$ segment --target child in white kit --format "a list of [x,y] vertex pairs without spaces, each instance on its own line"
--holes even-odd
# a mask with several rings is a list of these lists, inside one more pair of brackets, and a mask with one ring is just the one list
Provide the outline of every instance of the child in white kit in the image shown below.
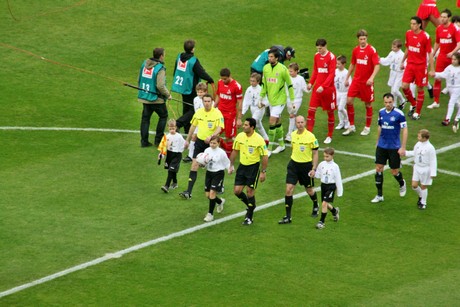
[[419,209],[426,209],[428,192],[428,186],[432,185],[433,178],[437,176],[437,155],[434,146],[429,142],[430,135],[429,130],[423,129],[418,132],[417,140],[419,141],[415,144],[413,151],[406,151],[406,157],[414,157],[414,163],[412,181],[412,188],[419,196],[417,204]]
[[388,82],[388,86],[390,86],[392,95],[394,96],[395,105],[402,110],[405,104],[405,99],[400,90],[402,83],[402,79],[404,71],[401,67],[401,62],[404,57],[404,53],[401,49],[403,44],[401,40],[395,39],[392,43],[392,48],[387,57],[381,57],[380,60],[381,65],[390,67],[390,72]]
[[343,184],[339,166],[334,162],[333,158],[335,151],[333,148],[326,148],[324,151],[324,160],[318,166],[315,173],[315,178],[320,178],[321,182],[321,191],[322,207],[320,220],[315,227],[322,230],[325,226],[325,218],[326,218],[328,209],[332,212],[334,222],[338,222],[340,215],[339,217],[340,208],[331,206],[333,204],[335,192],[339,198],[343,195]]
[[217,213],[221,213],[225,202],[225,198],[218,198],[217,193],[222,190],[225,173],[225,169],[230,168],[230,161],[225,151],[219,147],[220,141],[221,141],[219,136],[212,136],[209,143],[210,147],[205,149],[204,153],[207,157],[208,162],[206,166],[205,187],[205,194],[209,201],[209,208],[204,220],[206,222],[211,222],[214,218],[214,210],[217,203]]
[[177,174],[179,170],[182,157],[182,153],[184,150],[185,140],[181,134],[177,132],[176,120],[170,118],[168,125],[169,133],[164,135],[159,145],[158,149],[160,152],[158,156],[158,164],[160,164],[163,157],[165,158],[164,168],[168,170],[168,174],[167,179],[165,185],[161,187],[161,190],[167,194],[170,190],[178,188],[177,179]]
[[[204,107],[202,97],[206,94],[208,93],[208,87],[204,82],[200,82],[196,85],[196,89],[197,95],[193,100],[194,108],[195,112],[199,109]],[[188,148],[188,156],[184,158],[183,162],[187,163],[192,162],[193,158],[194,146],[197,136],[198,130],[198,128],[196,128],[192,136],[192,138]]]
[[[306,81],[302,76],[298,75],[300,67],[297,63],[293,62],[288,66],[290,76],[292,81],[292,85],[294,90],[294,95],[295,97],[293,102],[290,101],[289,94],[287,96],[287,109],[290,117],[289,122],[289,127],[287,133],[285,137],[285,141],[291,142],[291,133],[296,129],[295,122],[295,118],[300,107],[302,103],[303,95],[304,93],[308,93]],[[286,87],[286,92],[288,93],[288,89]]]
[[[345,67],[347,60],[344,55],[337,56],[337,67],[335,73],[335,77],[334,82],[336,89],[336,97],[339,120],[338,124],[335,128],[336,130],[345,129],[349,129],[349,123],[348,116],[346,108],[347,95],[349,86],[345,86],[345,81],[348,71]],[[353,78],[349,77],[349,84],[350,86]]]
[[[242,114],[246,113],[250,108],[252,116],[250,116],[256,120],[256,128],[258,132],[264,139],[268,145],[268,136],[263,126],[262,121],[264,115],[267,107],[259,108],[258,104],[260,95],[261,87],[260,85],[261,75],[257,73],[252,73],[250,77],[250,87],[248,87],[246,91],[243,99],[242,110]],[[267,98],[265,96],[264,101],[264,105],[267,106],[268,104]]]
[[442,121],[442,125],[447,126],[450,124],[450,121],[456,105],[458,110],[455,119],[453,130],[455,133],[458,129],[458,121],[460,117],[460,106],[459,102],[460,94],[460,53],[455,53],[452,57],[452,64],[446,67],[446,69],[442,72],[436,72],[434,76],[437,80],[442,78],[446,79],[446,84],[450,97],[447,110],[447,113],[444,120]]

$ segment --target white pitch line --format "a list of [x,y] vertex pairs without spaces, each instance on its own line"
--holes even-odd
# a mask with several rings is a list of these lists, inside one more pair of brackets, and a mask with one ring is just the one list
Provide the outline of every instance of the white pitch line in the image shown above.
[[[213,222],[201,224],[187,229],[158,238],[112,253],[107,253],[106,255],[56,273],[10,289],[0,293],[0,298],[7,296],[26,289],[61,277],[69,274],[98,264],[109,260],[119,258],[126,254],[163,242],[179,237],[216,225],[232,220],[245,215],[245,211],[243,211],[213,221]],[[71,131],[83,129],[82,131],[120,132],[135,132],[131,130],[105,129],[91,128],[45,128],[23,127],[0,127],[0,130],[66,130]],[[363,178],[370,175],[374,174],[375,170],[368,171],[343,179],[343,183],[345,183]],[[256,211],[263,210],[284,202],[284,198],[282,198],[257,207]],[[437,150],[440,153],[460,147],[460,142]],[[303,192],[293,195],[295,199],[305,196],[307,192]],[[442,171],[447,174],[460,175],[456,173],[447,171]],[[405,160],[408,165],[413,158]],[[314,189],[318,191],[319,187]],[[359,155],[366,157],[365,155]]]

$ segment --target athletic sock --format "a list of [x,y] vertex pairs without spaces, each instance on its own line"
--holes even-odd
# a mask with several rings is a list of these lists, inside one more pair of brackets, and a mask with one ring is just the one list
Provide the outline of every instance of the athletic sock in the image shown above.
[[425,205],[427,204],[428,189],[421,189],[421,203]]
[[243,192],[242,192],[238,195],[237,196],[246,206],[248,206],[248,199],[245,193]]
[[289,219],[291,216],[291,211],[293,203],[293,196],[285,196],[285,203],[286,211],[286,215]]
[[417,97],[416,112],[419,114],[421,114],[421,111],[423,106],[425,93],[424,90],[417,92]]
[[383,179],[384,181],[383,173],[381,172],[376,172],[375,177],[375,183],[377,188],[378,196],[383,196]]
[[209,199],[209,208],[208,212],[211,214],[213,214],[216,204],[216,199]]
[[197,171],[190,171],[189,176],[188,188],[187,190],[189,194],[192,194],[193,187],[196,181],[197,177]]
[[373,109],[371,104],[370,106],[366,107],[366,122],[365,126],[369,128],[371,127],[372,120],[373,114]]
[[251,197],[248,197],[248,215],[247,213],[248,218],[252,220],[253,218],[253,214],[256,207],[255,198],[255,196]]
[[394,175],[394,177],[398,182],[401,188],[404,184],[403,176],[401,172],[397,172],[399,173],[396,175]]
[[325,219],[327,215],[327,212],[323,213],[322,211],[320,220],[323,224],[325,221]]
[[347,104],[346,107],[348,118],[350,125],[350,126],[354,126],[355,122],[355,116],[354,105],[352,104]]
[[330,210],[334,217],[337,213],[337,211],[335,207],[331,207],[333,208],[331,209]]
[[282,125],[280,124],[279,124],[276,129],[276,134],[275,138],[280,146],[285,146],[284,141],[284,130]]
[[404,94],[407,100],[410,102],[411,106],[416,106],[416,102],[411,90],[409,89],[411,88],[406,88],[408,89],[403,89]]
[[222,203],[222,199],[221,199],[218,197],[215,198],[216,203],[220,205]]
[[268,150],[272,151],[273,147],[273,143],[275,142],[276,132],[276,126],[270,126],[268,133],[269,141],[270,142],[268,146]]
[[313,202],[313,208],[318,208],[318,203],[317,194],[315,191],[313,195],[309,195],[311,199]]

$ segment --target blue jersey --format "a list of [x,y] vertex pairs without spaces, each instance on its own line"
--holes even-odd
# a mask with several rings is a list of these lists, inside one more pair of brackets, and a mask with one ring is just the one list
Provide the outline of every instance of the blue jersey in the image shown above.
[[400,109],[394,108],[389,112],[384,108],[379,110],[378,124],[381,128],[381,131],[377,146],[384,149],[399,149],[401,146],[400,137],[400,133],[401,129],[406,128],[407,124],[404,114]]

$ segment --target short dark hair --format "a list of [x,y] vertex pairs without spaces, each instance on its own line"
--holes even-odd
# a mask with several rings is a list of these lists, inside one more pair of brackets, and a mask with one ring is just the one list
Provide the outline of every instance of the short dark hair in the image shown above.
[[248,117],[250,118],[246,118],[246,121],[248,121],[249,125],[255,129],[256,127],[256,120],[254,118]]
[[195,41],[193,39],[189,39],[184,42],[184,51],[188,53],[191,53],[195,46]]
[[278,60],[280,56],[280,52],[279,49],[278,49],[274,47],[270,48],[270,49],[268,53],[270,54],[274,54],[274,55]]
[[424,29],[422,27],[422,22],[421,18],[417,16],[414,16],[409,20],[413,20],[417,22],[416,23],[420,25],[420,29]]
[[204,102],[204,98],[207,97],[211,98],[211,102],[213,99],[213,98],[211,94],[207,93],[205,94],[204,94],[202,98]]
[[357,39],[358,38],[362,36],[366,36],[367,38],[368,34],[367,31],[364,29],[359,29],[356,35]]
[[384,94],[383,97],[384,98],[392,98],[390,99],[394,100],[394,97],[392,93],[388,92]]
[[229,68],[222,68],[220,71],[220,76],[223,77],[230,77],[231,73]]
[[458,15],[456,15],[452,17],[452,21],[453,23],[458,22],[460,22],[460,16]]
[[155,48],[153,51],[153,58],[155,59],[159,59],[163,54],[164,56],[164,53],[165,49],[163,48]]
[[449,18],[452,16],[452,12],[448,9],[447,8],[445,9],[440,13],[443,14],[441,13],[446,13]]
[[337,61],[343,64],[347,63],[347,59],[345,55],[340,55],[337,57]]
[[317,39],[316,44],[316,46],[320,46],[323,47],[327,45],[327,41],[325,39],[321,38],[319,39]]

